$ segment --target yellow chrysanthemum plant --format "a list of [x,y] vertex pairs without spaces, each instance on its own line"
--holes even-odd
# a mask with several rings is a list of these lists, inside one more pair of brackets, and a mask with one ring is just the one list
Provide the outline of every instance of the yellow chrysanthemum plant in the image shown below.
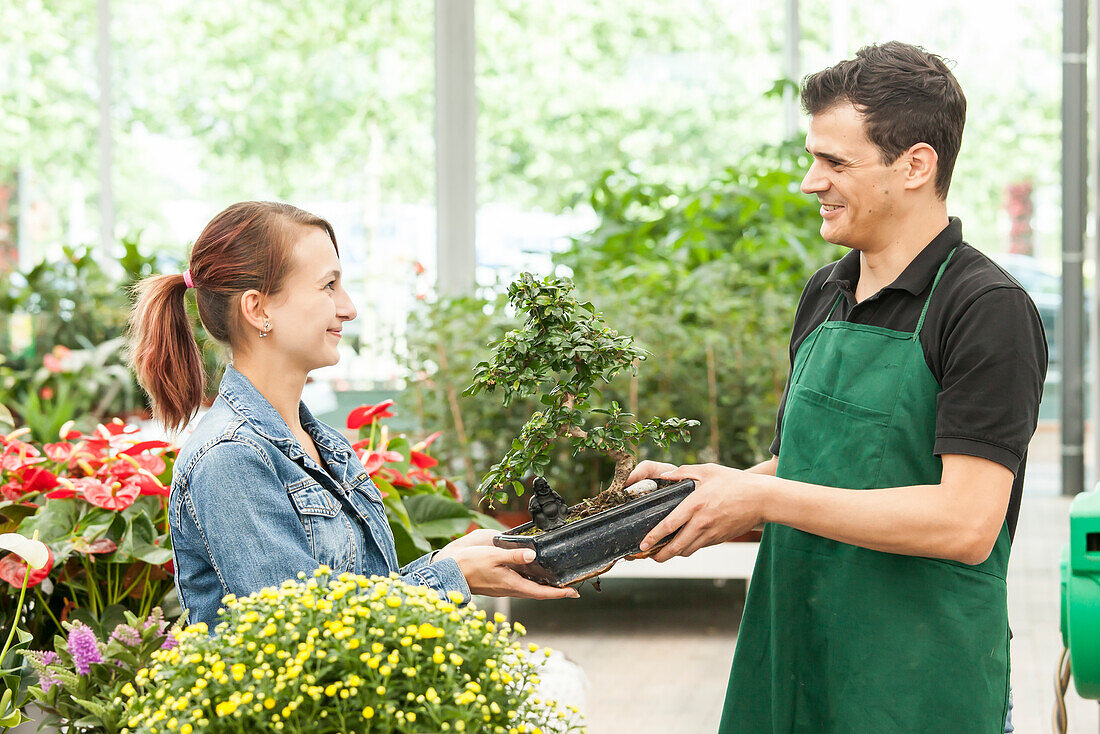
[[509,734],[541,732],[559,734],[584,730],[578,711],[538,698],[538,673],[550,651],[517,641],[524,631],[520,623],[510,624],[500,615],[489,616],[474,606],[459,607],[460,598],[443,599],[426,587],[407,585],[396,577],[335,576],[323,565],[309,578],[288,581],[245,597],[226,596],[213,636],[204,624],[191,625],[179,634],[179,646],[154,653],[154,664],[137,674],[128,707],[125,734],[177,734],[270,731],[317,734],[336,732],[455,732]]

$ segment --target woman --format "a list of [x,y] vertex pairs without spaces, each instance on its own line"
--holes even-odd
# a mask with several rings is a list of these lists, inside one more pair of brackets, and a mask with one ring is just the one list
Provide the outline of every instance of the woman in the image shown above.
[[457,591],[467,601],[472,593],[545,599],[577,596],[576,591],[542,586],[520,576],[514,567],[534,560],[532,551],[494,548],[492,531],[478,530],[400,569],[380,495],[343,434],[315,420],[300,399],[309,371],[338,362],[342,325],[357,315],[343,284],[333,227],[325,220],[283,203],[243,202],[229,207],[207,225],[192,249],[189,268],[183,275],[156,275],[141,281],[131,321],[132,359],[141,384],[152,397],[155,415],[169,428],[178,428],[195,415],[205,388],[199,350],[184,307],[186,290],[195,288],[200,320],[210,336],[229,346],[232,354],[216,399],[178,455],[169,503],[177,592],[192,621],[214,626],[221,599],[228,594],[245,595],[324,565],[336,571],[370,575],[397,572],[409,583],[428,586],[442,595]]

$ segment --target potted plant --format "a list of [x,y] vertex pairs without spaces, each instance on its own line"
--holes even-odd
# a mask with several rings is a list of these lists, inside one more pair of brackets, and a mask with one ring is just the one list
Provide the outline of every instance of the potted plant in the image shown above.
[[458,598],[444,599],[427,588],[405,584],[396,577],[334,575],[323,565],[312,575],[264,589],[246,597],[226,596],[213,637],[203,622],[181,631],[177,647],[152,652],[153,663],[135,676],[123,721],[132,734],[213,734],[270,731],[319,734],[356,731],[413,734],[424,732],[538,732],[563,734],[584,729],[579,712],[541,697],[537,678],[550,651],[517,642],[523,626],[507,623],[502,615],[490,616],[473,606],[457,607]]
[[[575,456],[585,451],[599,452],[614,462],[614,476],[606,490],[561,512],[566,522],[558,527],[551,517],[548,528],[536,528],[534,523],[522,524],[496,539],[501,547],[532,547],[538,556],[528,571],[533,578],[557,586],[572,585],[605,572],[619,559],[637,553],[638,542],[695,487],[690,479],[661,487],[651,482],[644,491],[626,487],[626,481],[635,464],[638,444],[648,441],[667,449],[673,441],[689,441],[689,429],[699,422],[677,417],[640,422],[613,400],[606,408],[592,406],[592,396],[624,370],[635,370],[647,353],[635,345],[632,338],[609,329],[591,303],[577,301],[571,280],[553,277],[540,280],[525,272],[509,287],[508,299],[524,323],[493,344],[491,359],[476,365],[474,381],[465,394],[501,391],[505,408],[515,399],[538,396],[544,408],[530,417],[503,458],[492,467],[479,490],[499,499],[511,491],[522,496],[526,477],[545,473],[556,441],[567,438]],[[533,514],[560,501],[543,482],[532,503]],[[590,416],[601,416],[602,424],[590,425]]]

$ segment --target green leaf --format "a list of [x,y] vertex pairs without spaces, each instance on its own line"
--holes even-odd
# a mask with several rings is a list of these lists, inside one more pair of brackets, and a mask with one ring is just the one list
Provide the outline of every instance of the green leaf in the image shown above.
[[390,491],[383,501],[395,543],[399,564],[404,565],[418,558],[431,550],[431,545],[425,537],[413,526],[408,513],[400,497],[396,492]]
[[448,540],[464,533],[473,520],[473,513],[465,506],[452,498],[434,494],[423,494],[404,498],[404,502],[414,527],[427,538],[443,538]]
[[503,531],[509,529],[504,525],[502,524],[494,518],[488,515],[476,511],[472,511],[473,519],[480,527],[493,530]]
[[87,541],[92,541],[100,538],[106,533],[119,514],[115,511],[97,507],[86,514],[77,524],[73,532]]
[[67,499],[55,499],[45,503],[36,514],[23,520],[20,524],[18,532],[30,538],[35,530],[39,532],[39,540],[47,544],[57,544],[68,539],[81,514],[81,505],[87,505],[83,501],[72,498]]

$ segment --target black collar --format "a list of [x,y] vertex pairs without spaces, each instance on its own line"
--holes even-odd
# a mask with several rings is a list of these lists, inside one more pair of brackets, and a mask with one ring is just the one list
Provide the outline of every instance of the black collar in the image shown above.
[[[917,296],[926,290],[934,278],[940,266],[952,250],[962,244],[962,234],[961,221],[955,217],[949,217],[949,224],[924,248],[917,255],[896,279],[884,289],[894,289],[905,290]],[[830,274],[821,287],[832,284],[844,292],[853,292],[858,281],[860,269],[860,251],[852,250],[835,264]]]

